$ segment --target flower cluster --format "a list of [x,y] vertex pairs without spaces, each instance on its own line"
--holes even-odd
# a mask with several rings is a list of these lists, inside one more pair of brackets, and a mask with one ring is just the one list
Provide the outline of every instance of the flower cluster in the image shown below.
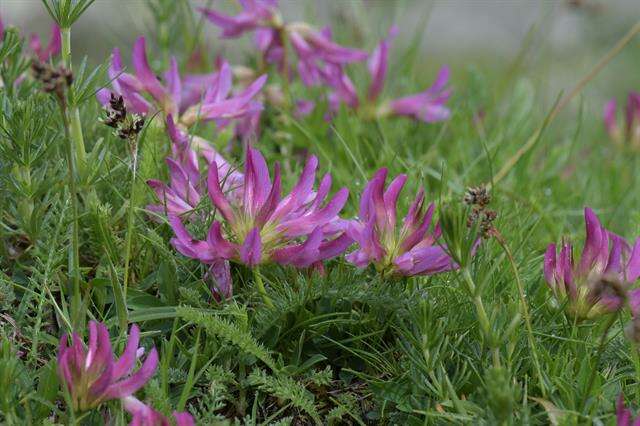
[[640,415],[634,419],[633,415],[630,409],[626,408],[624,402],[624,398],[622,394],[620,394],[616,403],[616,426],[636,426],[640,425]]
[[[245,0],[240,2],[242,9],[238,15],[230,16],[213,9],[200,9],[210,22],[222,29],[222,36],[226,38],[236,38],[248,32],[253,32],[255,45],[261,53],[265,62],[276,64],[285,78],[289,79],[291,74],[285,53],[288,48],[284,44],[286,40],[290,42],[291,49],[297,56],[296,70],[301,82],[306,86],[317,86],[322,85],[328,89],[327,98],[330,112],[336,112],[342,104],[353,109],[363,109],[365,117],[378,118],[392,115],[405,116],[425,122],[434,122],[448,119],[451,111],[445,106],[451,94],[446,87],[450,73],[446,66],[441,69],[432,87],[420,93],[384,102],[377,103],[387,75],[390,44],[398,31],[395,26],[390,29],[388,37],[381,41],[371,54],[359,49],[345,47],[333,42],[330,28],[318,30],[303,22],[284,23],[275,0]],[[371,80],[366,96],[362,100],[346,70],[346,65],[367,60]],[[298,116],[308,115],[314,108],[315,102],[302,99],[296,102]]]
[[214,121],[220,126],[225,126],[233,119],[249,117],[263,106],[254,99],[266,81],[266,74],[258,78],[237,94],[232,94],[232,72],[228,63],[223,62],[218,72],[202,75],[180,75],[176,58],[171,57],[169,69],[163,74],[163,80],[159,79],[150,67],[147,57],[145,37],[139,37],[135,43],[132,54],[132,63],[135,74],[125,72],[119,49],[113,49],[109,71],[112,89],[102,89],[97,93],[98,100],[106,107],[109,103],[112,93],[123,97],[126,107],[136,114],[146,115],[159,110],[167,116],[171,115],[183,125],[189,127],[199,121]]
[[419,191],[402,222],[401,228],[397,224],[397,206],[399,195],[407,180],[407,176],[403,174],[396,177],[385,190],[385,182],[388,171],[384,168],[378,171],[368,183],[361,196],[359,218],[349,223],[347,233],[359,245],[358,249],[347,256],[347,260],[358,267],[365,267],[370,264],[375,265],[376,269],[382,272],[388,271],[405,276],[428,275],[452,270],[457,267],[445,250],[437,241],[441,233],[438,224],[431,226],[435,206],[432,202],[425,209],[425,199],[424,190]]
[[51,58],[61,53],[61,32],[59,26],[54,23],[51,27],[51,33],[49,41],[46,47],[42,47],[42,42],[38,34],[32,33],[29,37],[29,44],[30,48],[41,63],[42,62],[47,62]]
[[173,424],[176,426],[195,426],[195,422],[192,416],[186,412],[177,412],[175,411],[172,413],[173,423],[163,415],[131,395],[122,399],[124,409],[132,415],[132,421],[130,422],[130,426],[169,426]]
[[209,198],[222,217],[224,224],[217,220],[212,223],[205,240],[197,240],[192,237],[178,216],[170,215],[169,219],[176,236],[171,240],[175,248],[184,255],[205,263],[220,266],[214,272],[218,273],[227,266],[219,260],[228,260],[252,267],[271,262],[303,268],[313,266],[344,251],[351,242],[343,230],[338,214],[347,200],[348,192],[346,188],[340,189],[330,200],[326,201],[331,185],[331,175],[325,175],[316,191],[313,190],[318,162],[314,156],[309,158],[297,183],[289,195],[281,197],[281,178],[280,167],[276,162],[272,183],[264,157],[256,149],[248,148],[242,187],[237,189],[242,195],[230,197],[224,192],[218,164],[215,160],[210,164],[207,182],[207,187]]
[[201,177],[199,160],[201,156],[209,167],[215,163],[222,181],[222,189],[229,194],[238,194],[244,179],[242,173],[234,170],[224,158],[205,140],[197,136],[189,136],[175,125],[172,116],[168,116],[166,120],[167,132],[172,142],[172,156],[166,159],[169,170],[170,181],[169,185],[154,179],[148,180],[147,184],[153,189],[161,203],[149,205],[147,209],[156,213],[177,216],[184,216],[194,210],[198,205],[206,192],[206,186]]
[[[95,408],[105,402],[119,398],[128,412],[132,414],[132,426],[170,425],[169,421],[159,413],[135,398],[133,394],[143,387],[155,373],[158,363],[158,355],[155,347],[151,350],[140,368],[134,372],[136,362],[145,352],[144,348],[139,347],[140,331],[136,325],[132,325],[123,354],[116,361],[111,345],[107,328],[104,324],[90,321],[89,326],[88,346],[86,348],[78,333],[73,333],[71,344],[67,333],[61,337],[58,353],[58,373],[69,393],[74,411],[81,412]],[[195,424],[191,416],[186,412],[180,413],[174,412],[174,418],[177,426],[190,426]]]
[[612,233],[604,228],[591,208],[585,208],[584,212],[586,231],[586,238],[580,260],[574,261],[572,246],[570,242],[563,242],[559,252],[555,244],[549,244],[544,259],[544,277],[560,303],[567,303],[567,312],[578,319],[592,318],[602,314],[616,311],[623,307],[627,296],[634,301],[640,294],[636,291],[627,292],[629,285],[640,277],[640,237],[632,247],[621,237]]
[[139,370],[133,373],[134,367],[139,354],[143,353],[144,349],[139,347],[140,332],[137,326],[132,326],[124,352],[118,360],[114,359],[108,331],[105,325],[91,320],[89,324],[89,343],[87,349],[78,334],[74,333],[70,343],[68,334],[63,335],[60,341],[58,356],[58,362],[59,374],[69,391],[74,409],[78,411],[84,411],[96,407],[106,401],[123,398],[131,395],[144,386],[154,373],[157,367],[158,359],[157,350],[152,349]]
[[617,103],[615,99],[612,99],[605,104],[604,111],[604,123],[607,131],[611,139],[617,143],[625,143],[634,148],[640,148],[640,93],[636,92],[631,92],[628,94],[624,117],[624,125],[622,130],[617,115]]

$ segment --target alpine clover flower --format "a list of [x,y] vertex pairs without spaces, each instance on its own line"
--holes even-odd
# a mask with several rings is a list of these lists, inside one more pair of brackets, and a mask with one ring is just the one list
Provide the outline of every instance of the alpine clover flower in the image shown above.
[[187,412],[179,412],[175,411],[172,413],[173,423],[159,412],[132,396],[128,396],[122,399],[124,409],[133,416],[129,426],[169,426],[173,424],[176,426],[195,426],[195,422],[192,416]]
[[620,144],[626,142],[632,147],[636,148],[640,148],[640,93],[636,92],[630,92],[627,98],[627,102],[625,110],[624,126],[621,130],[617,116],[617,103],[615,99],[612,99],[605,104],[603,116],[605,127],[611,139],[615,142]]
[[144,386],[154,373],[157,367],[158,359],[157,350],[152,349],[139,370],[133,371],[138,355],[143,349],[139,347],[140,331],[136,325],[132,325],[123,355],[115,361],[107,328],[104,324],[90,321],[89,326],[89,342],[86,348],[79,335],[74,332],[70,343],[68,334],[63,335],[60,341],[58,356],[58,367],[60,378],[67,388],[75,411],[85,411],[96,407],[106,401],[123,398],[131,395]]
[[424,189],[419,191],[400,227],[397,223],[397,207],[399,195],[407,180],[407,176],[403,174],[399,175],[385,188],[385,182],[388,172],[386,168],[379,169],[366,186],[361,196],[359,216],[357,220],[350,221],[347,227],[347,233],[359,246],[357,250],[347,255],[347,260],[358,267],[363,268],[373,263],[379,272],[389,272],[404,276],[423,275],[430,275],[455,269],[457,266],[448,254],[438,243],[441,232],[439,225],[431,226],[435,207],[432,202],[425,208],[425,200]]
[[132,55],[132,61],[135,74],[125,73],[119,49],[113,49],[110,68],[108,72],[111,79],[112,90],[104,89],[100,90],[97,95],[99,102],[106,106],[109,102],[112,92],[123,97],[126,107],[132,112],[145,115],[157,111],[163,112],[166,116],[171,115],[182,124],[188,127],[200,120],[206,121],[214,120],[223,127],[232,119],[241,117],[260,110],[263,105],[253,100],[266,81],[266,75],[259,77],[237,95],[232,95],[232,71],[227,63],[223,62],[219,72],[209,74],[180,76],[176,57],[171,57],[169,69],[164,74],[161,82],[149,65],[146,52],[146,42],[144,37],[139,37],[135,43]]
[[[452,92],[446,88],[449,78],[449,67],[442,67],[432,86],[423,92],[392,100],[381,104],[377,109],[376,116],[380,117],[390,115],[406,116],[429,123],[437,121],[447,120],[452,112],[445,106]],[[369,57],[368,67],[371,78],[368,93],[369,102],[375,102],[382,91],[387,73],[390,42],[398,34],[398,30],[394,25],[389,31],[387,38],[381,41]]]
[[53,24],[51,28],[51,33],[49,42],[46,47],[42,47],[42,42],[38,34],[32,33],[29,37],[29,46],[40,62],[47,62],[52,57],[58,55],[61,51],[61,31],[59,25]]
[[178,128],[175,124],[172,116],[168,116],[166,120],[167,131],[172,142],[172,155],[166,159],[169,170],[170,183],[167,185],[160,181],[153,179],[148,180],[147,183],[155,192],[161,204],[147,205],[147,209],[155,213],[182,216],[194,210],[200,202],[202,197],[206,193],[205,178],[201,177],[199,157],[203,158],[208,165],[215,162],[218,168],[218,173],[222,178],[222,189],[229,194],[236,194],[241,187],[244,178],[242,174],[230,166],[227,162],[207,141],[197,136],[189,136]]
[[276,63],[287,76],[290,70],[285,69],[285,48],[283,44],[284,37],[291,40],[292,47],[299,59],[298,69],[302,80],[305,81],[305,75],[309,72],[313,73],[317,72],[317,61],[339,64],[366,60],[367,53],[361,50],[344,47],[333,42],[327,35],[326,31],[319,31],[304,22],[284,23],[282,17],[277,8],[277,0],[239,0],[242,11],[233,17],[211,9],[203,8],[199,9],[210,22],[222,29],[222,38],[237,38],[248,32],[254,32],[254,43],[268,63]]
[[628,286],[640,277],[640,237],[632,247],[621,237],[610,232],[603,227],[594,212],[589,208],[585,208],[584,212],[586,232],[584,247],[579,261],[574,261],[572,246],[569,242],[563,242],[559,252],[555,244],[549,244],[544,259],[544,276],[549,286],[560,303],[567,302],[567,312],[578,320],[587,319],[619,310],[623,307],[627,297],[634,299],[638,296],[636,291],[627,293]]
[[640,426],[640,415],[634,419],[631,410],[625,407],[623,395],[621,393],[617,399],[616,406],[616,426]]
[[213,204],[224,220],[224,224],[217,220],[213,222],[204,241],[194,239],[177,216],[171,215],[169,219],[175,234],[171,244],[182,254],[209,264],[221,258],[253,267],[270,262],[302,268],[313,266],[344,251],[351,242],[343,231],[338,214],[347,200],[349,190],[342,188],[325,204],[331,184],[330,174],[325,175],[315,193],[313,189],[318,161],[313,155],[308,159],[299,180],[289,195],[281,198],[281,177],[279,163],[275,164],[273,182],[271,182],[265,159],[256,149],[249,148],[246,156],[244,180],[241,199],[234,199],[224,194],[216,161],[211,163],[207,180],[208,194]]

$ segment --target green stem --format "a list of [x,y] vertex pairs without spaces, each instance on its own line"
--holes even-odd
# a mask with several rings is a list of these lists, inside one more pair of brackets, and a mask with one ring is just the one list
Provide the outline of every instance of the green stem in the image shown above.
[[[71,139],[73,142],[73,151],[77,167],[77,172],[79,176],[84,176],[86,168],[86,153],[81,123],[79,109],[74,104],[68,112],[68,125]],[[64,67],[70,71],[72,70],[70,28],[61,28],[62,48],[62,58]],[[70,92],[73,88],[69,88]]]
[[66,69],[71,70],[71,49],[70,32],[70,28],[61,28],[61,52],[63,64]]
[[477,288],[468,268],[467,266],[461,270],[463,278],[467,286],[469,294],[473,295],[472,302],[473,300],[481,330],[485,338],[490,342],[492,342],[491,327],[489,319],[480,293]]
[[492,346],[491,332],[491,328],[489,319],[484,306],[483,301],[480,295],[476,295],[473,299],[474,306],[475,306],[478,319],[485,338],[489,340],[489,341]]
[[130,262],[132,246],[132,238],[134,229],[134,219],[135,203],[136,187],[137,165],[138,156],[137,149],[137,142],[133,150],[132,174],[131,181],[131,190],[127,220],[127,228],[125,240],[125,257],[124,272],[123,285],[124,297],[126,298],[130,274]]
[[64,100],[59,100],[59,107],[63,123],[65,135],[65,153],[67,158],[68,168],[68,183],[71,201],[72,213],[72,244],[71,269],[70,273],[73,281],[73,293],[71,307],[71,321],[74,327],[81,328],[81,313],[83,313],[81,308],[82,300],[80,288],[80,280],[81,282],[79,259],[79,229],[78,206],[76,180],[73,153],[73,144],[69,132],[69,127],[66,112],[66,106]]
[[262,297],[265,304],[270,308],[274,308],[274,305],[272,301],[269,297],[266,291],[260,272],[259,266],[253,267],[254,280],[256,284],[258,291]]

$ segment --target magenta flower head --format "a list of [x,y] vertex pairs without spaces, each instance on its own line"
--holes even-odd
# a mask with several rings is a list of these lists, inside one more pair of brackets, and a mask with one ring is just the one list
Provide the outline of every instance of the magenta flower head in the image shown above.
[[389,272],[403,276],[430,275],[455,269],[457,267],[446,251],[437,243],[441,233],[439,226],[430,227],[435,207],[433,203],[424,209],[425,198],[423,189],[418,193],[399,229],[397,225],[397,204],[400,193],[406,182],[407,176],[403,174],[396,177],[385,190],[384,186],[388,171],[383,168],[376,172],[365,188],[361,196],[359,218],[349,223],[347,233],[359,246],[357,250],[347,255],[347,260],[361,269],[372,263],[379,272]]
[[627,98],[624,123],[624,130],[619,127],[617,116],[617,104],[615,99],[612,99],[605,104],[603,115],[604,122],[607,132],[612,140],[617,143],[627,142],[631,147],[640,148],[640,93],[634,92],[630,92]]
[[58,55],[61,51],[61,32],[59,26],[54,23],[51,28],[51,34],[49,42],[46,47],[42,47],[42,42],[38,34],[32,33],[29,38],[29,44],[30,48],[41,62],[47,62],[52,57]]
[[130,396],[145,385],[155,372],[158,362],[158,356],[156,350],[152,349],[139,370],[133,372],[137,357],[140,334],[138,327],[134,324],[131,328],[125,349],[121,357],[115,361],[107,328],[104,324],[91,321],[89,325],[89,342],[86,348],[79,335],[74,332],[71,344],[66,334],[61,337],[58,355],[58,364],[59,374],[70,394],[74,411],[84,411],[94,408],[106,401]]
[[160,413],[131,395],[122,399],[123,405],[125,410],[132,415],[132,419],[128,426],[169,426],[173,425],[178,426],[195,426],[195,422],[192,416],[187,412],[179,412],[175,411],[172,413],[173,421],[172,422]]
[[204,180],[201,176],[198,157],[202,157],[207,164],[217,163],[219,175],[223,177],[223,188],[231,194],[235,194],[242,184],[244,178],[241,173],[233,169],[221,155],[205,140],[196,136],[190,137],[175,125],[172,116],[168,116],[166,122],[167,130],[172,142],[172,156],[165,160],[169,169],[170,185],[151,178],[147,183],[156,194],[161,203],[147,206],[148,210],[159,214],[184,215],[194,210],[200,202],[202,197],[205,193]]
[[616,426],[640,426],[640,415],[634,419],[631,410],[626,408],[624,404],[624,399],[622,394],[620,394],[617,401],[616,406]]
[[622,238],[606,230],[601,224],[594,212],[589,208],[585,208],[586,239],[580,260],[574,261],[571,244],[567,242],[563,243],[558,254],[556,244],[549,244],[544,259],[544,273],[546,281],[560,303],[567,303],[567,312],[574,317],[581,320],[616,311],[624,305],[626,290],[629,283],[635,282],[640,275],[640,238],[636,240],[633,248]]
[[450,116],[450,111],[446,106],[451,94],[450,90],[446,88],[449,78],[449,68],[445,66],[441,68],[433,85],[428,89],[420,93],[396,99],[381,107],[380,115],[392,115],[407,116],[425,122],[433,122],[447,120]]
[[234,201],[226,196],[221,185],[221,179],[215,162],[211,164],[208,177],[208,195],[224,220],[213,222],[204,241],[193,239],[178,217],[171,216],[170,221],[176,236],[171,240],[174,247],[184,255],[210,264],[218,259],[230,260],[251,267],[270,262],[303,268],[311,266],[342,253],[351,242],[341,228],[338,214],[347,200],[348,192],[346,188],[340,189],[331,200],[325,203],[331,184],[331,177],[327,173],[314,193],[313,188],[318,161],[316,157],[309,158],[298,182],[288,196],[281,198],[281,178],[279,166],[276,162],[272,183],[265,160],[257,150],[249,148],[246,157],[242,199]]
[[[148,114],[157,110],[162,111],[166,116],[171,115],[181,123],[189,127],[199,120],[230,120],[261,109],[261,105],[253,99],[261,89],[266,80],[266,76],[261,76],[237,96],[231,96],[232,82],[232,73],[228,63],[223,63],[219,72],[203,75],[189,75],[181,77],[178,68],[177,60],[172,56],[169,69],[165,72],[161,81],[150,67],[147,57],[145,37],[138,37],[133,49],[132,61],[135,74],[125,73],[119,50],[114,48],[109,73],[114,93],[123,97],[126,107],[132,112],[139,114]],[[98,92],[97,96],[100,103],[106,106],[113,91],[103,89]]]
[[398,29],[395,25],[390,28],[389,33],[386,39],[383,39],[370,55],[368,61],[368,69],[371,76],[371,81],[368,92],[369,100],[373,101],[376,100],[383,88],[387,73],[388,67],[388,58],[390,43],[398,34]]
[[280,20],[277,9],[277,0],[239,0],[242,10],[239,14],[232,16],[224,14],[213,9],[201,8],[198,9],[210,22],[222,29],[222,38],[236,38],[247,32],[253,31],[261,27],[267,27],[277,25]]

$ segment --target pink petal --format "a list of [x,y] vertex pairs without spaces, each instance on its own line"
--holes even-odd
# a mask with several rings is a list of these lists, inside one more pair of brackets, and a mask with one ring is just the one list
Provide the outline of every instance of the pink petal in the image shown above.
[[105,395],[112,399],[130,396],[145,385],[155,373],[158,363],[158,355],[156,349],[153,348],[139,370],[133,374],[128,378],[112,384],[105,393]]
[[250,267],[256,266],[260,263],[261,259],[261,253],[262,247],[259,228],[254,228],[248,233],[242,246],[240,249],[240,258],[243,263]]
[[167,95],[165,88],[161,85],[156,76],[149,66],[146,54],[146,42],[144,37],[139,37],[135,42],[132,55],[132,60],[136,75],[139,80],[144,86],[147,91],[153,96],[156,101],[162,103]]

